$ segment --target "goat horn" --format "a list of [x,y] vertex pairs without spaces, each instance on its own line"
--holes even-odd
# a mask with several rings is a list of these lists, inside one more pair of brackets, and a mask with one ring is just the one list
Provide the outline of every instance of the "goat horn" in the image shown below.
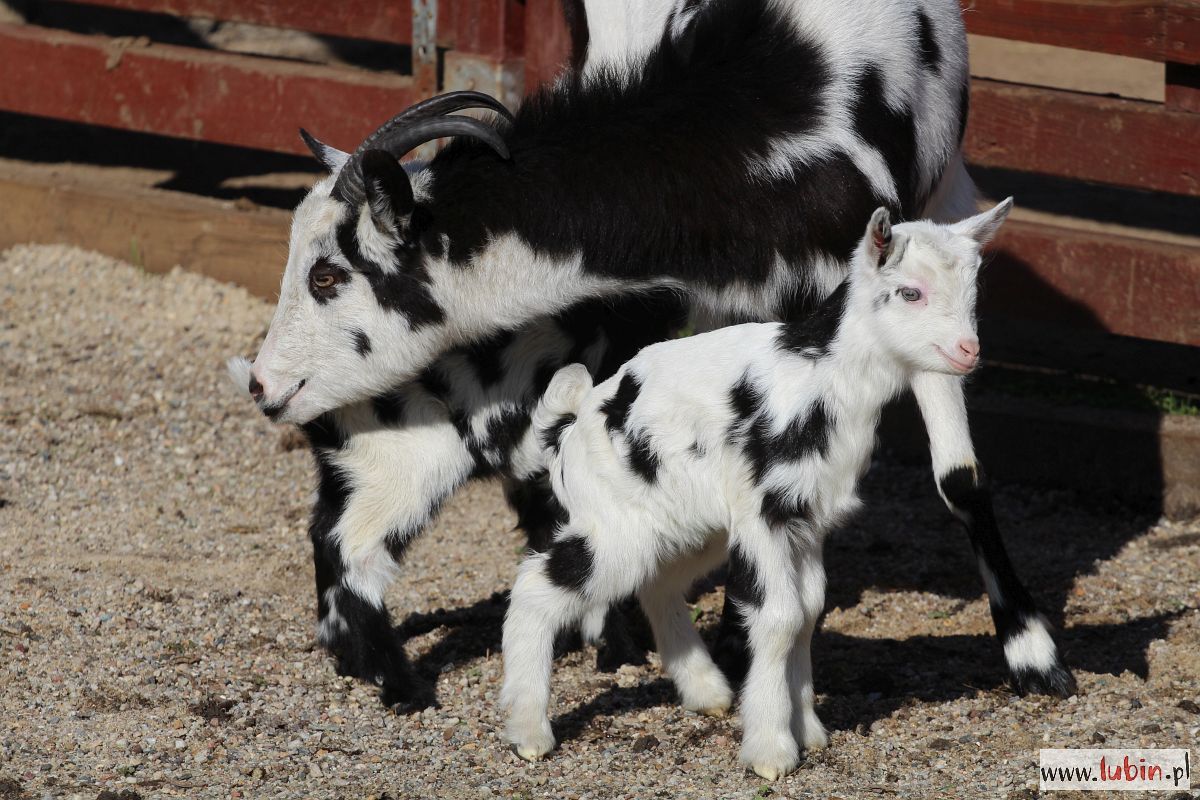
[[[445,136],[465,135],[484,140],[505,159],[509,157],[506,145],[493,128],[468,117],[447,118],[443,115],[470,108],[488,108],[511,122],[514,116],[504,105],[491,96],[475,91],[455,91],[429,98],[412,106],[388,120],[362,142],[340,172],[333,192],[352,204],[360,203],[364,197],[361,169],[361,156],[367,149],[382,149],[399,157],[420,144]],[[408,134],[420,130],[419,139]],[[427,124],[442,122],[448,125]],[[427,131],[445,131],[428,134]]]
[[438,116],[418,119],[410,123],[392,127],[386,131],[382,129],[369,137],[340,172],[334,188],[335,194],[353,205],[360,203],[365,197],[361,167],[361,154],[367,149],[381,149],[397,157],[402,156],[421,144],[443,137],[464,136],[478,139],[484,142],[503,158],[508,159],[510,155],[506,144],[495,128],[469,117],[459,116]]

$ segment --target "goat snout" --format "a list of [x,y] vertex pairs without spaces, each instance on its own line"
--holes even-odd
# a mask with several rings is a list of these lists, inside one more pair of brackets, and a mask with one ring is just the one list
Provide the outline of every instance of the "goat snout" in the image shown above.
[[971,366],[975,365],[979,358],[980,348],[979,340],[974,337],[964,337],[959,339],[956,345],[956,359]]
[[256,376],[251,372],[249,379],[248,389],[251,396],[255,402],[261,402],[264,396],[265,391],[263,386]]

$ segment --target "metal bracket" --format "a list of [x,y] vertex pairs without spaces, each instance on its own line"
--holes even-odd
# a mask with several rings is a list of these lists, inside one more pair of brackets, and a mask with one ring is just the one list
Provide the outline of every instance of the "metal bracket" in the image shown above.
[[422,95],[429,96],[437,92],[437,71],[438,57],[436,41],[437,0],[412,0],[412,67],[415,89]]

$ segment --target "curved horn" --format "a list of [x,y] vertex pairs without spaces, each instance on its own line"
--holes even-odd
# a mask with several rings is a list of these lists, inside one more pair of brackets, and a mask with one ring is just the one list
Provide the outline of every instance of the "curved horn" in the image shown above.
[[361,152],[371,148],[382,149],[399,158],[421,144],[443,137],[465,136],[482,140],[504,159],[511,157],[506,144],[495,128],[469,117],[459,116],[438,116],[420,119],[385,130],[382,128],[366,140],[340,172],[334,188],[334,193],[353,205],[360,204],[365,197],[361,167]]
[[425,135],[403,149],[398,148],[411,138],[405,134],[408,130],[417,128],[423,122],[437,122],[445,115],[469,108],[486,108],[495,112],[510,122],[514,119],[512,113],[499,101],[485,93],[464,90],[446,93],[421,101],[393,117],[378,128],[360,144],[349,161],[340,171],[333,192],[352,204],[360,203],[365,198],[361,169],[361,155],[370,148],[383,149],[399,157],[418,145],[443,136],[466,135],[484,140],[504,158],[508,158],[507,148],[494,129],[471,118],[461,117],[452,118],[474,124],[468,127],[452,122],[453,130],[433,135]]
[[508,108],[491,96],[481,92],[464,90],[446,93],[422,101],[412,106],[394,118],[408,120],[430,116],[447,114],[470,108],[488,108],[512,123],[514,117]]

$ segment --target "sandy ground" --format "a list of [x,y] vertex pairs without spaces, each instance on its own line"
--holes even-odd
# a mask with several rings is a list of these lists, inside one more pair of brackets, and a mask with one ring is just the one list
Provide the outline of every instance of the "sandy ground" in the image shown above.
[[[414,549],[388,599],[420,670],[436,681],[440,708],[404,717],[380,707],[373,688],[336,677],[326,655],[314,648],[312,577],[304,524],[311,483],[309,458],[225,386],[220,363],[231,353],[252,353],[271,309],[242,291],[183,272],[155,278],[108,258],[59,247],[19,247],[0,255],[0,798],[50,797],[579,798],[925,797],[1034,797],[1038,747],[1195,747],[1200,716],[1200,524],[1161,523],[1127,508],[1001,483],[997,508],[1021,571],[1060,624],[1067,660],[1076,670],[1081,694],[1067,701],[1014,697],[1005,689],[999,651],[964,536],[941,507],[925,472],[879,460],[863,488],[869,510],[830,543],[828,612],[814,646],[819,712],[832,733],[830,749],[808,756],[796,773],[767,790],[736,765],[739,719],[711,720],[680,711],[655,665],[600,674],[589,650],[567,655],[557,664],[555,726],[562,745],[547,762],[532,767],[517,760],[497,737],[501,601],[522,547],[497,487],[480,483],[461,493]],[[698,600],[699,625],[711,633],[722,598],[716,589]]]

